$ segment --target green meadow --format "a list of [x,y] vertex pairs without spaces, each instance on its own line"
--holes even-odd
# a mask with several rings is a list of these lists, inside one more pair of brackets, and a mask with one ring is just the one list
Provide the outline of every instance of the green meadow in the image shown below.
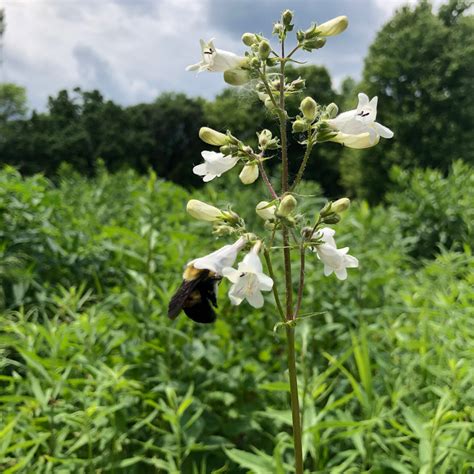
[[[219,318],[214,326],[198,326],[182,315],[173,323],[165,316],[169,298],[179,284],[184,263],[223,244],[210,238],[208,225],[189,219],[183,205],[190,196],[224,203],[230,193],[239,192],[242,205],[254,202],[255,187],[237,191],[237,182],[230,179],[192,194],[177,185],[130,171],[111,174],[99,167],[95,178],[87,179],[65,167],[54,183],[39,174],[26,178],[10,167],[0,173],[1,290],[0,355],[0,465],[3,473],[180,472],[188,473],[229,472],[291,473],[292,442],[283,330],[276,327],[277,313],[270,296],[261,311],[243,305],[231,309],[226,295],[227,283],[220,284]],[[346,282],[324,277],[316,256],[307,258],[308,293],[302,305],[303,317],[296,330],[306,465],[310,472],[353,473],[470,473],[474,468],[473,415],[474,259],[472,255],[474,183],[473,169],[457,161],[446,178],[436,171],[392,172],[393,188],[385,205],[370,206],[362,200],[353,205],[337,228],[361,263]],[[324,200],[316,184],[304,182],[306,212],[319,208]],[[261,225],[253,215],[244,215],[249,225]]]

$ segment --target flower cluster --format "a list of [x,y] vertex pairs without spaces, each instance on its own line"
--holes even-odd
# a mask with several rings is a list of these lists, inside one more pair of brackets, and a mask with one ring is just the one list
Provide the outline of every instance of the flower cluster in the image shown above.
[[[278,304],[278,291],[271,263],[272,252],[283,249],[287,293],[292,285],[289,269],[291,252],[299,249],[301,264],[299,295],[296,311],[284,315],[285,319],[296,319],[299,308],[304,280],[304,261],[307,250],[314,252],[322,263],[324,276],[335,274],[336,279],[345,280],[348,275],[347,269],[359,267],[358,259],[348,254],[349,247],[338,248],[334,239],[335,231],[331,226],[336,225],[350,205],[349,199],[344,198],[328,203],[313,216],[306,216],[299,211],[295,191],[303,176],[314,146],[327,141],[335,142],[351,148],[362,149],[377,145],[381,138],[393,138],[393,132],[376,121],[378,100],[376,96],[371,99],[364,93],[359,93],[357,108],[340,113],[336,104],[322,105],[309,96],[301,99],[298,116],[290,119],[285,108],[285,99],[304,90],[305,82],[301,77],[289,82],[284,75],[285,65],[297,51],[311,52],[322,48],[330,38],[343,32],[348,26],[347,16],[340,16],[318,25],[313,22],[308,29],[296,31],[296,47],[285,56],[283,46],[281,56],[275,51],[268,38],[256,33],[244,33],[241,39],[247,50],[244,56],[216,48],[213,39],[207,42],[201,39],[201,61],[186,68],[190,71],[223,73],[225,82],[235,86],[245,85],[249,89],[253,89],[264,107],[280,122],[281,138],[266,129],[257,132],[257,145],[248,144],[233,135],[230,131],[222,132],[206,127],[200,129],[199,136],[204,143],[216,148],[202,152],[202,162],[195,165],[191,171],[207,183],[238,167],[240,181],[247,186],[261,178],[270,196],[255,205],[255,212],[263,221],[263,227],[269,235],[250,233],[245,220],[229,207],[222,209],[196,199],[191,199],[187,205],[187,211],[192,218],[211,223],[218,237],[232,235],[236,240],[205,256],[190,261],[186,266],[182,284],[170,303],[170,316],[175,317],[182,308],[191,319],[200,322],[211,322],[216,318],[212,307],[217,305],[217,285],[223,278],[230,282],[228,294],[231,304],[240,305],[245,299],[252,307],[259,308],[264,304],[263,292],[273,291]],[[286,126],[291,120],[291,129],[305,149],[299,171],[291,186],[288,177],[288,158],[286,150]],[[279,21],[274,24],[273,33],[281,44],[294,28],[292,11],[285,10]],[[282,188],[277,192],[265,170],[265,161],[277,156],[281,156]],[[268,275],[264,273],[261,258],[263,252],[268,266]],[[244,250],[248,251],[235,268],[239,253]],[[280,237],[282,246],[274,245]]]

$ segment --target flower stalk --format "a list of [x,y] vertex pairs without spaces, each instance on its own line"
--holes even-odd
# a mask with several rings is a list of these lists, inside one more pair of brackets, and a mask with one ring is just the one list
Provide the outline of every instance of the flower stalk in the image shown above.
[[[290,117],[286,109],[286,97],[303,92],[306,83],[301,77],[287,84],[285,69],[287,62],[298,63],[293,57],[297,52],[313,52],[325,46],[328,38],[344,31],[349,23],[344,15],[318,25],[314,22],[308,29],[296,31],[297,45],[285,56],[285,39],[293,29],[293,12],[286,9],[272,30],[280,45],[280,54],[262,34],[244,33],[241,40],[248,49],[244,56],[215,48],[213,40],[201,42],[201,61],[188,67],[190,71],[222,73],[225,81],[234,86],[254,87],[262,105],[279,121],[279,136],[274,137],[269,129],[258,131],[258,151],[228,132],[202,127],[199,136],[208,145],[218,147],[219,151],[202,151],[203,162],[194,166],[193,172],[205,182],[211,181],[236,168],[240,169],[239,177],[243,185],[250,186],[261,177],[272,201],[255,200],[251,206],[266,232],[250,233],[240,209],[235,213],[232,206],[222,209],[195,199],[188,202],[187,211],[193,218],[212,224],[215,236],[233,236],[234,242],[187,263],[182,283],[170,303],[168,314],[171,319],[176,318],[182,309],[191,320],[200,323],[212,323],[217,317],[212,307],[217,307],[217,284],[227,279],[228,295],[232,305],[248,304],[256,308],[264,307],[265,293],[272,292],[280,321],[275,327],[285,326],[295,468],[296,474],[304,474],[304,462],[302,448],[302,422],[299,402],[295,327],[304,301],[306,252],[321,260],[324,276],[334,275],[339,281],[348,278],[347,268],[358,268],[358,259],[348,254],[349,247],[338,248],[334,238],[335,230],[331,226],[336,225],[351,203],[346,197],[327,204],[316,215],[306,216],[299,213],[295,192],[303,179],[315,145],[331,141],[353,148],[362,149],[374,146],[383,138],[391,138],[393,134],[390,129],[376,122],[377,97],[370,99],[363,93],[359,94],[359,103],[356,109],[338,114],[338,107],[334,104],[323,106],[309,96],[302,98],[299,116]],[[304,148],[302,161],[291,187],[289,179],[288,128]],[[280,169],[281,185],[276,189],[265,169],[264,161],[279,155],[281,159]],[[276,253],[283,260],[284,297],[279,295],[278,278],[272,258]],[[295,303],[294,299],[292,254],[299,251],[299,278]],[[268,275],[263,272],[261,255],[265,261]],[[234,266],[241,252],[246,255]],[[280,150],[274,154],[266,150]]]

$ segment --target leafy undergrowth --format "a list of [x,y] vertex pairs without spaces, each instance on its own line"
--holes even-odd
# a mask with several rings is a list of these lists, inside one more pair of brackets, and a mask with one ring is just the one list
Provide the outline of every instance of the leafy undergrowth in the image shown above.
[[[110,175],[102,171],[91,181],[65,171],[55,185],[40,175],[23,179],[15,170],[6,169],[0,173],[0,424],[0,470],[5,473],[114,473],[179,472],[197,474],[224,472],[292,473],[291,426],[285,370],[285,349],[282,331],[273,331],[277,313],[270,296],[263,310],[231,307],[225,295],[227,284],[221,284],[219,318],[213,327],[197,326],[183,316],[173,323],[166,318],[167,302],[178,284],[184,262],[222,245],[210,239],[208,226],[188,220],[183,207],[190,194],[173,184],[127,172]],[[441,197],[459,192],[459,180],[472,182],[472,169],[462,167],[446,178],[437,175],[436,193],[427,193],[432,175],[418,171],[414,178],[418,184],[391,196],[389,206],[370,208],[364,203],[355,204],[336,228],[341,246],[349,245],[362,264],[345,282],[323,277],[320,263],[310,255],[307,260],[308,291],[302,306],[306,318],[297,326],[299,378],[303,408],[305,466],[309,473],[469,473],[474,469],[473,414],[474,258],[471,254],[472,222],[465,223],[458,203]],[[231,181],[221,188],[210,188],[196,196],[216,203],[233,188]],[[474,187],[463,188],[463,203],[473,203]],[[462,227],[462,237],[435,239],[446,231],[454,232]],[[429,219],[438,223],[437,231],[424,238]],[[240,194],[241,202],[253,202],[252,188]],[[321,198],[307,199],[306,209],[317,209]],[[319,191],[307,182],[307,195]],[[258,225],[253,215],[247,220]]]

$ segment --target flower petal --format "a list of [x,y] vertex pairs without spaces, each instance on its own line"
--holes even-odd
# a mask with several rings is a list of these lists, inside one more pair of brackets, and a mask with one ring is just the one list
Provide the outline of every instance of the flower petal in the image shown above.
[[236,284],[239,280],[240,272],[235,269],[231,267],[224,267],[222,271],[222,275],[228,279],[233,283]]
[[347,271],[345,267],[343,267],[341,268],[335,269],[335,273],[337,278],[340,280],[346,280],[347,278]]
[[265,291],[270,291],[273,287],[274,282],[273,282],[272,278],[268,276],[263,273],[257,273],[257,279],[259,283],[260,289],[260,290]]
[[392,131],[388,128],[376,122],[374,123],[374,127],[376,131],[381,137],[389,139],[393,137],[394,135],[393,131]]
[[246,296],[247,300],[252,307],[256,308],[260,308],[262,307],[264,303],[264,299],[260,291],[256,291],[251,293]]

